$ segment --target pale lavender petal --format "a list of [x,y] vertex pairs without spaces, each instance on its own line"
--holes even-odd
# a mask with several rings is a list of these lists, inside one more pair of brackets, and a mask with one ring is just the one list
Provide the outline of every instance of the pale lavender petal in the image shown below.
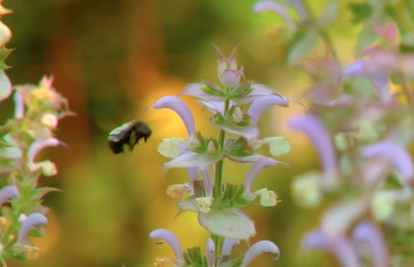
[[24,220],[19,231],[18,238],[18,243],[21,244],[22,244],[28,233],[32,227],[39,225],[44,225],[48,223],[48,222],[47,218],[43,215],[39,213],[32,213]]
[[160,239],[169,244],[173,251],[175,255],[176,259],[183,263],[184,260],[183,255],[181,250],[181,246],[179,241],[177,237],[170,231],[165,229],[159,229],[152,231],[149,236],[152,239]]
[[287,11],[286,7],[279,3],[272,1],[258,1],[253,7],[253,11],[254,13],[258,13],[267,11],[271,11],[281,16],[285,21],[291,28],[295,28],[295,24],[294,22]]
[[17,119],[21,119],[24,117],[25,111],[25,107],[23,98],[20,92],[19,91],[15,91],[14,97],[15,105],[15,109],[14,118]]
[[352,235],[353,239],[366,243],[371,251],[374,264],[373,266],[380,267],[384,267],[391,266],[390,261],[389,252],[385,241],[380,231],[377,226],[373,223],[369,221],[363,221],[358,224],[354,229]]
[[230,256],[232,248],[235,246],[240,244],[240,242],[239,240],[229,239],[225,239],[223,244],[222,251],[222,255],[226,256]]
[[210,198],[213,194],[213,188],[212,181],[209,170],[208,171],[208,166],[204,165],[199,168],[199,170],[203,177],[203,182],[206,196]]
[[[177,95],[181,96],[179,95],[193,96],[203,100],[216,102],[225,101],[225,96],[214,95],[210,95],[204,92],[202,88],[206,82],[203,82],[199,83],[195,83],[189,84]],[[218,89],[219,89],[219,87],[211,83],[208,84]]]
[[393,165],[395,168],[401,175],[405,182],[409,182],[413,177],[413,167],[410,155],[407,150],[403,147],[393,142],[389,141],[383,141],[364,147],[362,150],[362,156],[366,158],[378,158],[383,160]]
[[213,113],[215,114],[216,113],[224,114],[225,104],[224,102],[215,102],[199,101],[195,101],[201,104]]
[[183,168],[200,167],[204,165],[208,166],[213,164],[222,159],[223,155],[218,153],[214,154],[203,154],[191,152],[191,153],[181,155],[174,159],[166,163],[164,163],[164,167],[165,169],[172,168]]
[[207,263],[209,267],[214,267],[215,265],[215,246],[213,240],[210,238],[209,238],[207,243],[206,250],[206,257]]
[[342,77],[346,78],[351,77],[355,77],[362,76],[364,72],[366,62],[364,60],[358,59],[360,60],[356,60],[352,63],[346,67],[344,69],[342,73]]
[[278,259],[280,254],[279,248],[272,242],[265,240],[264,241],[260,241],[252,245],[246,253],[244,257],[242,262],[241,267],[245,267],[249,265],[253,259],[260,255],[261,254],[266,253],[270,253],[275,254],[278,256],[274,259]]
[[318,249],[322,249],[330,252],[334,254],[343,267],[357,267],[361,266],[359,262],[358,256],[350,241],[346,237],[341,236],[334,240],[329,241],[324,235],[321,231],[316,230],[306,235],[303,240],[302,245],[303,249],[308,250]]
[[156,101],[156,103],[152,106],[157,109],[168,108],[174,111],[180,116],[186,127],[188,133],[189,139],[193,139],[195,136],[195,125],[193,116],[189,108],[188,107],[182,100],[175,96],[165,96]]
[[253,124],[257,124],[258,120],[264,111],[270,107],[276,105],[286,106],[289,105],[289,100],[286,98],[276,95],[272,95],[268,96],[263,96],[256,99],[255,100],[251,105],[248,110],[247,114],[251,116],[251,120]]
[[287,0],[286,3],[288,5],[294,8],[301,19],[302,21],[306,21],[308,19],[309,15],[305,8],[300,0]]
[[10,186],[6,186],[0,190],[0,206],[1,206],[7,201],[12,198],[19,198],[20,196],[18,189],[16,186],[8,185]]
[[237,50],[240,44],[237,45],[233,50],[229,58],[225,58],[218,48],[218,47],[213,44],[213,46],[216,50],[218,54],[219,60],[218,58],[218,63],[217,74],[221,81],[221,79],[225,70],[228,69],[237,70],[237,66],[236,55]]
[[28,159],[31,164],[33,164],[36,156],[41,150],[47,147],[53,146],[57,146],[60,144],[62,144],[62,142],[57,139],[53,137],[49,137],[51,138],[43,138],[36,141],[31,144],[28,151]]
[[315,147],[318,152],[325,174],[326,179],[331,180],[328,182],[333,182],[332,180],[336,178],[337,166],[337,159],[333,144],[329,134],[327,130],[320,120],[313,114],[297,115],[288,122],[289,127],[294,130],[299,130],[305,133],[311,141]]
[[243,67],[240,71],[229,69],[224,70],[223,75],[221,81],[223,86],[230,88],[234,88],[238,86],[240,81],[240,79],[243,75]]
[[390,101],[391,100],[390,87],[388,77],[384,76],[383,77],[379,77],[372,79],[372,83],[373,83],[375,87],[379,98],[382,103],[386,103]]
[[263,158],[255,163],[249,170],[246,176],[244,183],[244,188],[246,193],[250,193],[251,191],[251,186],[260,171],[262,171],[264,168],[276,165],[278,162],[275,160],[271,158]]

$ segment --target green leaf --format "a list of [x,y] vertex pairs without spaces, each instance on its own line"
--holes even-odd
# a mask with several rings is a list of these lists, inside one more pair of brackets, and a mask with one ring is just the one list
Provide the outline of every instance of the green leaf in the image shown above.
[[358,56],[360,52],[365,48],[373,43],[377,38],[377,37],[365,24],[364,26],[360,34],[359,34],[356,46],[356,53]]
[[373,12],[373,8],[369,2],[367,1],[368,2],[358,3],[351,3],[350,2],[349,7],[353,16],[352,20],[351,18],[351,23],[357,24],[368,18]]
[[287,58],[287,62],[291,65],[295,65],[299,63],[314,47],[316,45],[320,38],[319,33],[314,29],[310,29],[305,32],[301,32],[297,34],[294,39],[293,43],[289,50]]
[[185,260],[188,267],[202,267],[204,266],[202,252],[201,254],[201,249],[198,247],[194,247],[186,250],[183,254],[183,256]]
[[0,47],[0,70],[9,68],[9,67],[4,61],[9,55],[12,51],[11,49],[7,49],[6,47],[2,47],[1,49]]

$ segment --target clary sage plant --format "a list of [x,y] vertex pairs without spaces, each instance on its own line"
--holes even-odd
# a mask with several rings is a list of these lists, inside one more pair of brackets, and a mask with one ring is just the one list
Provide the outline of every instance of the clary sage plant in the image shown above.
[[[9,28],[0,21],[0,102],[12,96],[15,103],[15,109],[14,118],[9,119],[4,125],[0,126],[0,172],[1,176],[0,183],[1,187],[0,192],[0,266],[6,266],[6,259],[32,259],[38,257],[39,249],[30,242],[29,236],[43,236],[44,232],[43,227],[48,221],[45,215],[48,209],[42,205],[42,199],[44,195],[58,189],[47,187],[39,187],[38,182],[42,176],[53,176],[57,174],[57,167],[51,160],[36,161],[36,156],[43,148],[65,144],[54,137],[54,132],[61,118],[73,114],[68,108],[67,100],[52,88],[53,77],[44,77],[38,85],[29,85],[13,86],[5,71],[8,67],[4,61],[11,51],[4,46],[10,41],[12,34]],[[0,0],[0,17],[12,12],[2,6]]]
[[[247,241],[257,233],[253,221],[240,209],[257,201],[264,207],[275,206],[278,202],[276,193],[266,187],[252,192],[251,187],[258,173],[265,168],[274,166],[280,162],[261,153],[267,145],[271,156],[280,156],[290,151],[290,144],[284,137],[261,137],[257,124],[262,113],[271,106],[287,107],[290,101],[267,86],[246,80],[242,68],[238,68],[236,57],[237,46],[227,59],[217,47],[218,63],[217,72],[221,85],[217,85],[209,81],[190,84],[177,96],[164,96],[151,106],[156,109],[171,109],[180,116],[188,132],[188,138],[175,137],[164,139],[158,146],[158,152],[171,160],[165,163],[163,167],[164,171],[173,168],[184,168],[188,170],[188,183],[171,185],[167,189],[167,194],[176,199],[180,212],[197,212],[199,224],[211,233],[211,237],[207,241],[207,250],[203,254],[199,248],[193,248],[183,252],[176,236],[165,228],[152,231],[149,237],[167,242],[173,249],[176,258],[156,258],[155,266],[163,266],[168,261],[174,266],[246,266],[258,255],[265,252],[279,255],[279,248],[272,241],[261,241],[252,245],[243,257],[231,257],[231,249],[242,240]],[[201,132],[196,132],[193,115],[188,107],[178,96],[195,96],[198,103],[213,113],[208,122],[218,130],[218,139],[205,139]],[[241,184],[229,184],[223,174],[226,160],[252,165]]]

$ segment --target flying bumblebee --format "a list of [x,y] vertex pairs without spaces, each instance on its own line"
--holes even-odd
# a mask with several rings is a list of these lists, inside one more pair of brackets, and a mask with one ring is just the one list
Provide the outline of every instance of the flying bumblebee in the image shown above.
[[122,153],[125,144],[129,146],[130,151],[132,151],[134,147],[139,141],[142,137],[146,143],[147,138],[149,138],[152,132],[148,125],[142,121],[134,120],[124,124],[112,130],[109,134],[108,139],[109,145],[111,150],[116,154]]

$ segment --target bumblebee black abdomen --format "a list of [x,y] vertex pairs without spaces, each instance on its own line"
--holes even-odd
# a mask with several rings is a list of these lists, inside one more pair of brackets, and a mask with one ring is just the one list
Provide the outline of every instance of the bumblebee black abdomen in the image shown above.
[[109,145],[112,151],[116,154],[122,153],[124,145],[128,145],[131,151],[141,138],[144,138],[144,142],[149,138],[152,132],[148,125],[145,123],[140,121],[134,120],[112,130],[109,134],[108,139]]

